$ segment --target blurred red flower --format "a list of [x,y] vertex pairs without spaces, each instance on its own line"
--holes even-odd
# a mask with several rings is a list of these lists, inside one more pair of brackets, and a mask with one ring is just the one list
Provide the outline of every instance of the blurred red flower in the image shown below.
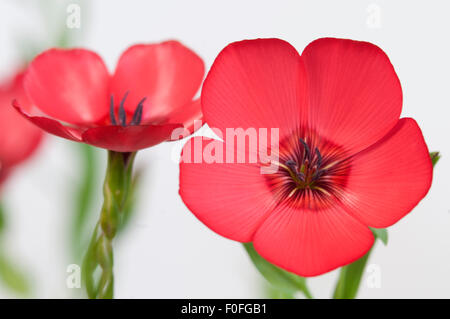
[[43,135],[42,131],[27,121],[11,107],[12,100],[17,98],[20,99],[25,107],[30,107],[30,103],[26,96],[23,86],[24,73],[21,71],[12,78],[0,84],[0,126],[2,130],[0,133],[0,184],[8,175],[13,167],[30,157],[39,145]]
[[19,99],[13,105],[33,123],[50,133],[71,140],[119,152],[130,152],[149,147],[170,139],[173,130],[178,127],[184,127],[192,132],[194,120],[201,118],[200,100],[192,100],[201,85],[204,74],[203,60],[192,51],[176,41],[168,41],[159,44],[141,45],[134,45],[124,52],[120,58],[114,74],[110,75],[102,59],[94,52],[82,49],[51,49],[42,53],[31,62],[24,83],[25,89],[36,109],[27,109]]
[[[324,38],[315,41],[308,45],[301,55],[287,42],[277,39],[248,40],[230,44],[217,57],[205,81],[202,92],[202,107],[205,121],[209,126],[225,132],[225,128],[279,128],[278,170],[271,174],[261,174],[262,163],[180,163],[180,194],[184,202],[197,218],[214,231],[223,236],[241,242],[253,242],[255,249],[269,261],[287,270],[303,276],[318,275],[354,261],[363,256],[372,246],[374,239],[369,227],[382,228],[392,225],[408,213],[428,193],[432,178],[432,166],[427,147],[420,129],[412,118],[399,118],[402,107],[402,89],[394,69],[385,53],[373,44],[351,40]],[[185,146],[183,153],[188,152],[191,145],[203,142],[203,149],[215,141],[196,141],[197,137]],[[235,152],[249,152],[248,143],[245,150],[235,148]],[[224,149],[230,141],[224,138]]]

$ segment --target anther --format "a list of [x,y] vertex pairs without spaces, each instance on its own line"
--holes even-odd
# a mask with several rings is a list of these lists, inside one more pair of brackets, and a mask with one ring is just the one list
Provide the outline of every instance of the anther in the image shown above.
[[124,104],[129,92],[127,91],[124,96],[120,103],[119,110],[119,119],[120,123],[122,126],[126,126],[126,113],[124,108]]
[[310,151],[309,147],[305,141],[301,138],[299,139],[303,146],[304,147],[305,159],[310,159]]
[[141,121],[142,117],[143,103],[145,102],[146,98],[145,96],[138,104],[138,105],[133,115],[133,117],[129,125],[139,125]]
[[322,157],[320,152],[316,146],[315,151],[317,158],[317,167],[320,168],[322,163]]
[[111,124],[113,125],[117,125],[117,123],[114,112],[114,100],[113,95],[111,95],[110,104],[110,116]]

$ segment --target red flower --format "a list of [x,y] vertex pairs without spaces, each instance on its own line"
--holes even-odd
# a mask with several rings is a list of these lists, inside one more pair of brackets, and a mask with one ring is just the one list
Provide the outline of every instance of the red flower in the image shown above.
[[[431,185],[432,167],[427,147],[419,127],[412,118],[399,118],[402,107],[402,90],[394,69],[385,53],[373,44],[348,40],[325,38],[310,43],[300,56],[289,43],[276,39],[262,39],[237,42],[228,46],[220,53],[206,79],[202,92],[202,105],[205,122],[225,133],[225,128],[280,128],[278,171],[271,174],[261,174],[259,163],[192,163],[180,163],[180,196],[197,218],[218,234],[240,242],[253,242],[255,249],[269,261],[287,270],[303,276],[318,275],[354,261],[364,255],[372,246],[374,239],[369,227],[382,228],[392,225],[408,213],[425,196]],[[203,148],[218,141],[203,141]],[[184,147],[184,152],[188,151],[193,142]]]
[[96,53],[82,49],[51,49],[42,53],[33,60],[26,75],[24,85],[29,97],[36,106],[37,110],[25,110],[20,100],[14,103],[15,107],[33,123],[50,133],[68,139],[119,152],[130,152],[149,147],[170,139],[173,129],[184,126],[192,132],[193,120],[201,118],[200,100],[192,100],[200,85],[204,75],[204,64],[200,57],[177,41],[168,41],[158,44],[132,46],[120,56],[114,75],[110,75],[103,61]]
[[15,110],[11,108],[11,101],[15,98],[19,98],[23,103],[24,107],[29,107],[30,103],[25,94],[23,87],[23,72],[20,72],[11,79],[0,85],[0,126],[2,130],[0,133],[0,184],[6,178],[13,167],[27,159],[35,151],[39,144],[43,135],[42,131],[24,119]]

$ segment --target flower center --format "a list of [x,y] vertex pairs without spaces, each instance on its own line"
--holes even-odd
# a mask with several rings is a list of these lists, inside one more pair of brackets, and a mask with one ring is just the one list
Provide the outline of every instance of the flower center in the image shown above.
[[[116,119],[115,111],[114,98],[111,94],[110,103],[110,120],[113,125],[118,125],[118,123],[123,127],[127,126],[127,122],[126,112],[124,106],[124,104],[129,92],[127,91],[124,96],[120,103],[118,113],[118,121]],[[141,123],[142,117],[143,104],[147,98],[145,96],[138,104],[134,112],[132,119],[128,124],[128,125],[133,126],[139,125]]]
[[289,204],[305,208],[316,208],[327,207],[335,199],[340,197],[345,187],[350,167],[350,159],[346,155],[342,148],[320,138],[316,135],[310,133],[308,134],[295,134],[280,143],[278,169],[275,173],[266,175],[266,180],[270,188],[274,194],[278,202],[288,202]]

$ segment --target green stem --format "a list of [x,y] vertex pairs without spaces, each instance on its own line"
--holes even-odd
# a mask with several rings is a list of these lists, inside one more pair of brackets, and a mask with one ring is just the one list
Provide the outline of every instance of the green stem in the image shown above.
[[[109,299],[113,298],[114,281],[113,268],[113,240],[122,221],[124,206],[127,201],[131,180],[133,163],[136,153],[124,153],[108,151],[108,162],[106,175],[103,188],[104,202],[101,210],[100,217],[93,234],[83,264],[83,270],[84,280],[89,299]],[[96,276],[96,270],[100,266],[100,277]]]

